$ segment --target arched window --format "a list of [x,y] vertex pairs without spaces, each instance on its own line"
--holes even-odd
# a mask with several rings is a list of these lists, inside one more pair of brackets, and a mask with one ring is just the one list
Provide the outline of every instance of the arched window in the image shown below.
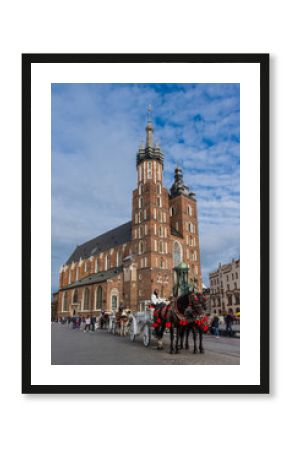
[[144,251],[144,245],[143,241],[140,241],[139,244],[139,254],[142,254]]
[[118,289],[114,288],[114,290],[113,288],[110,295],[111,299],[111,309],[112,311],[116,311],[118,309],[119,303],[119,293]]
[[105,262],[105,270],[109,270],[111,266],[110,255],[106,255]]
[[74,290],[73,299],[73,303],[78,303],[78,290],[76,289]]
[[95,264],[95,272],[96,274],[99,270],[98,265],[98,261],[96,257]]
[[143,185],[144,184],[140,183],[139,188],[139,195],[143,194]]
[[174,241],[173,246],[173,266],[175,267],[179,265],[182,261],[182,248],[181,244],[177,241]]
[[151,179],[152,177],[152,162],[150,161],[148,161],[148,179]]
[[90,306],[89,303],[89,289],[87,288],[85,288],[84,295],[84,299],[83,310],[87,310],[86,311],[90,309],[89,306]]
[[66,290],[63,294],[63,306],[62,310],[64,311],[68,311],[68,297],[67,292]]
[[96,309],[102,309],[103,303],[103,290],[101,286],[99,286],[96,290],[96,296],[97,294],[96,303]]

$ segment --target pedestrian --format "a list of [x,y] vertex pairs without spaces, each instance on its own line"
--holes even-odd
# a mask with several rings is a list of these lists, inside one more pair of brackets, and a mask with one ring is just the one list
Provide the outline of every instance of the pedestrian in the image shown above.
[[229,312],[225,317],[226,331],[226,335],[230,337],[232,337],[233,332],[232,329],[233,317]]
[[85,319],[85,325],[84,332],[85,334],[87,329],[90,331],[91,320],[89,316],[88,315]]
[[91,332],[94,332],[95,330],[96,320],[96,316],[92,316],[91,319]]
[[214,317],[211,324],[211,330],[213,335],[217,338],[221,337],[220,336],[220,332],[219,328],[220,322],[218,316],[214,316]]

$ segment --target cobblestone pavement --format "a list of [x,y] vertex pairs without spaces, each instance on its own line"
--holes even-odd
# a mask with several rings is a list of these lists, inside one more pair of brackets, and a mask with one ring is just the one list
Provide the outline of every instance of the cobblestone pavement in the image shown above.
[[183,350],[178,354],[169,354],[169,335],[165,335],[164,340],[164,351],[157,351],[155,340],[153,338],[150,347],[145,348],[141,338],[139,336],[133,344],[128,337],[113,336],[105,330],[98,330],[94,333],[89,332],[85,333],[81,330],[74,330],[66,324],[62,325],[56,323],[52,323],[51,332],[52,345],[51,350],[51,363],[61,365],[96,365],[100,364],[109,365],[132,364],[136,365],[151,364],[159,365],[170,364],[217,365],[238,365],[240,362],[240,339],[224,337],[216,338],[210,335],[204,336],[204,342],[205,354],[192,354],[193,347],[192,336],[190,339],[190,350]]

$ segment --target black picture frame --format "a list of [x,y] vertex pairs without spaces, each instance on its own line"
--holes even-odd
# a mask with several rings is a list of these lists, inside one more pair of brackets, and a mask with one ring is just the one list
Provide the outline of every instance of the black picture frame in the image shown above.
[[[71,394],[215,394],[269,394],[269,235],[269,54],[22,54],[22,61],[22,393]],[[31,236],[31,67],[32,63],[68,63],[123,63],[190,63],[232,63],[260,64],[260,235],[260,379],[260,384],[254,385],[147,385],[32,385],[31,380]]]

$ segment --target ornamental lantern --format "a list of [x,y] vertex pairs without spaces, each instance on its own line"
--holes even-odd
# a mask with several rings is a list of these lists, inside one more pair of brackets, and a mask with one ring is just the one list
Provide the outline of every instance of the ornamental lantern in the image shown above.
[[174,277],[175,283],[173,289],[173,294],[176,298],[177,297],[188,294],[189,292],[188,275],[189,269],[187,264],[183,262],[181,262],[178,266],[173,269],[174,271]]

